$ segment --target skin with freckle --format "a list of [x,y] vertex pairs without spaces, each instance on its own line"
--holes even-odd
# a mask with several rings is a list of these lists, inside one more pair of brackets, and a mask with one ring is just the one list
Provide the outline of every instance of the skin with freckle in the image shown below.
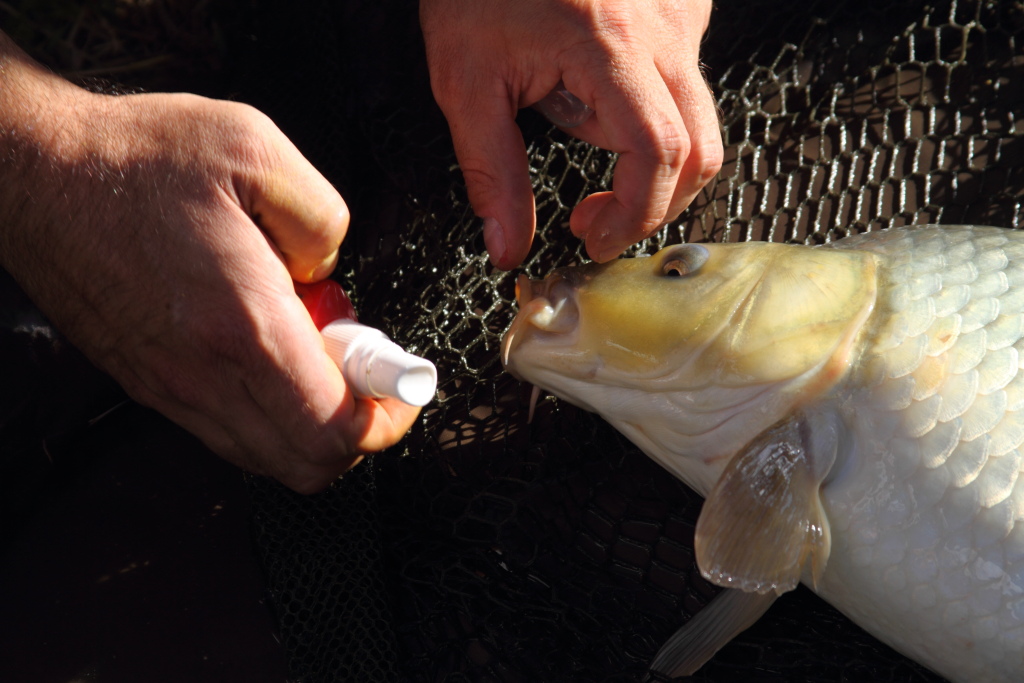
[[653,256],[559,271],[543,282],[520,281],[520,312],[503,341],[503,358],[509,372],[576,404],[599,413],[653,458],[707,498],[696,531],[696,559],[706,578],[729,588],[669,641],[654,661],[654,668],[675,674],[692,672],[735,634],[755,621],[776,596],[802,581],[878,638],[953,681],[1017,681],[1024,670],[1024,377],[1024,232],[965,226],[921,226],[860,235],[818,248],[774,244],[677,245]]

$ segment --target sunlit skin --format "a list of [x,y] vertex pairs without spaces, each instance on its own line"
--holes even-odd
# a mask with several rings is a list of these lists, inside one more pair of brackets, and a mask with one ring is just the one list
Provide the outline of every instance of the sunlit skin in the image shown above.
[[[266,117],[246,105],[184,95],[152,94],[113,98],[84,92],[33,63],[0,32],[0,250],[0,261],[43,311],[97,365],[112,375],[132,396],[190,430],[224,458],[306,493],[321,490],[365,455],[398,442],[418,412],[393,400],[355,400],[293,293],[293,282],[319,281],[332,271],[350,220],[345,202]],[[608,260],[680,213],[721,166],[722,144],[714,101],[699,66],[699,46],[711,14],[711,0],[532,0],[526,4],[491,0],[424,0],[419,6],[432,89],[449,122],[455,148],[492,262],[503,269],[517,266],[530,250],[536,221],[524,144],[515,120],[518,109],[536,104],[561,82],[595,111],[587,122],[571,130],[575,136],[620,154],[612,190],[585,199],[573,213],[570,226],[597,260]]]
[[585,240],[587,252],[595,261],[606,262],[679,215],[721,168],[723,148],[716,106],[699,64],[699,48],[711,16],[711,0],[423,0],[419,5],[433,92],[449,123],[456,152],[474,211],[483,221],[484,238],[493,264],[506,269],[519,265],[529,251],[537,221],[523,138],[515,120],[518,110],[535,104],[561,84],[595,112],[583,124],[566,130],[573,136],[619,154],[611,190],[583,198],[570,217],[571,232]]
[[321,338],[294,291],[294,283],[322,279],[332,271],[350,219],[343,199],[265,116],[248,106],[187,95],[151,94],[114,97],[85,92],[38,66],[0,33],[0,207],[0,262],[63,333],[98,366],[111,374],[137,401],[156,409],[202,439],[215,452],[250,471],[273,476],[297,491],[309,493],[322,489],[367,454],[397,442],[412,424],[419,410],[393,400],[356,400],[324,350]]

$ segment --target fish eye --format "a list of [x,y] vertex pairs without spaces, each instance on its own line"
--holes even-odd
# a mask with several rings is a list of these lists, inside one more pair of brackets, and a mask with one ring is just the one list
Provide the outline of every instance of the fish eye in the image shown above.
[[661,267],[662,275],[670,277],[684,277],[698,270],[708,259],[710,254],[707,248],[698,244],[683,244],[666,250]]

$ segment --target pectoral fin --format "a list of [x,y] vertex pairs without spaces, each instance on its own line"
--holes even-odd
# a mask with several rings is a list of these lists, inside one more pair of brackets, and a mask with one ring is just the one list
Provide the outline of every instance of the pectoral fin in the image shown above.
[[705,578],[720,586],[763,594],[772,591],[777,594],[792,590],[800,580],[805,564],[810,560],[812,581],[816,582],[824,570],[830,550],[829,527],[818,495],[824,468],[813,460],[810,435],[799,419],[789,418],[764,431],[734,456],[704,504],[696,529],[695,548],[698,565]]
[[749,593],[737,590],[724,590],[666,641],[655,657],[650,667],[652,671],[673,677],[692,675],[720,649],[737,635],[751,626],[765,613],[777,597],[774,593],[767,594]]

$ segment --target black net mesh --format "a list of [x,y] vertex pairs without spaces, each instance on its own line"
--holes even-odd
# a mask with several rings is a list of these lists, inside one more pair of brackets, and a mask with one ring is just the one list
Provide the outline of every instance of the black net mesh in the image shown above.
[[[406,348],[437,363],[439,394],[401,445],[366,461],[320,496],[301,497],[266,479],[250,478],[256,539],[294,676],[304,681],[639,681],[661,643],[716,593],[695,568],[692,535],[701,500],[597,418],[551,398],[540,401],[534,422],[526,422],[529,389],[501,372],[499,338],[514,316],[514,277],[491,268],[447,138],[447,128],[428,90],[414,3],[370,1],[261,7],[253,33],[251,70],[238,90],[266,110],[342,190],[355,220],[337,277],[351,292],[364,322],[380,327]],[[677,222],[632,250],[644,253],[677,241],[762,239],[820,243],[854,232],[922,222],[1024,226],[1024,2],[966,0],[929,2],[722,0],[703,49],[708,75],[721,110],[726,150],[724,170]],[[722,651],[693,678],[708,681],[931,681],[939,679],[866,635],[804,588],[781,598],[763,620]],[[522,270],[535,278],[582,259],[580,245],[567,231],[568,214],[583,196],[609,186],[614,157],[570,139],[527,110],[521,117],[537,201],[539,236]]]

